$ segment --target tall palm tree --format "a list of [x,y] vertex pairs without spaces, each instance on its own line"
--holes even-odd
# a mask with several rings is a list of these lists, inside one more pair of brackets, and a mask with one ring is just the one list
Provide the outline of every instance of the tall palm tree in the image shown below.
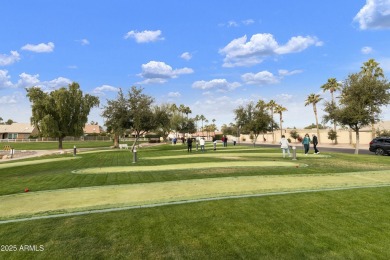
[[196,115],[194,119],[196,124],[196,130],[198,133],[198,121],[200,120],[200,116],[198,115]]
[[[370,59],[366,62],[364,62],[362,67],[361,68],[361,74],[366,77],[379,79],[380,78],[384,78],[384,75],[383,70],[379,65],[374,59]],[[375,138],[375,124],[374,115],[372,115],[371,125],[372,127],[372,138]]]
[[283,112],[288,111],[287,108],[284,107],[280,105],[276,105],[276,107],[274,107],[274,112],[278,114],[279,114],[280,118],[280,122],[281,138],[282,138],[283,133],[283,129],[282,125],[283,121]]
[[[342,83],[337,82],[336,78],[329,78],[327,82],[323,85],[321,87],[323,90],[323,92],[328,91],[331,93],[332,103],[333,107],[335,105],[334,94],[335,91],[337,91],[341,90]],[[337,134],[336,124],[335,120],[334,122],[333,120],[334,128],[334,130]],[[335,140],[335,144],[339,143],[338,142],[337,139],[337,135],[336,134]]]
[[322,100],[322,99],[319,94],[317,94],[311,93],[307,98],[305,102],[305,106],[312,104],[313,105],[313,109],[315,116],[317,131],[318,142],[320,142],[319,128],[317,112],[316,104],[320,101]]
[[176,104],[171,104],[170,109],[174,114],[176,111],[178,111],[178,108]]
[[203,135],[203,121],[207,120],[206,119],[204,115],[202,115],[204,114],[200,115],[199,119],[201,120],[202,128],[202,137]]
[[186,108],[183,104],[182,104],[181,103],[178,109],[178,110],[181,114],[183,118],[184,116],[184,115]]
[[[273,120],[274,112],[275,108],[279,105],[273,100],[270,100],[266,105],[266,107],[270,110],[271,114],[272,121],[271,124],[272,140],[273,138],[272,142],[274,142],[275,141],[273,128],[274,124]],[[259,106],[259,103],[258,104]]]
[[188,114],[192,113],[191,108],[190,110],[190,106],[189,108],[188,106],[184,108],[183,113],[185,113],[187,118],[188,121]]

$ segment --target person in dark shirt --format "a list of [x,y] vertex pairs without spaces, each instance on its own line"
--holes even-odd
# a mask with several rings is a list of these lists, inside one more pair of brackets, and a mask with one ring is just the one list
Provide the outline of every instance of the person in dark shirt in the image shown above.
[[192,152],[192,145],[193,141],[191,137],[188,137],[187,141],[187,145],[188,153]]
[[312,136],[312,141],[314,149],[314,153],[317,154],[319,154],[320,153],[317,147],[318,143],[318,139],[316,135],[314,133]]

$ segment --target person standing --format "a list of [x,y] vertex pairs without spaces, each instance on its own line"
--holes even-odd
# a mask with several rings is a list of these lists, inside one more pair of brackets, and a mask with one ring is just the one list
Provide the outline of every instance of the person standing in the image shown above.
[[226,134],[223,138],[223,146],[226,147],[227,147],[228,137],[227,139]]
[[202,137],[199,142],[200,144],[201,151],[204,152],[205,150],[205,139]]
[[192,152],[192,143],[193,141],[191,137],[188,137],[187,141],[187,145],[188,153]]
[[314,153],[317,154],[319,154],[320,153],[318,149],[317,148],[318,143],[318,139],[316,135],[314,133],[312,136],[312,141],[314,149]]
[[311,140],[310,139],[309,134],[305,134],[305,136],[302,141],[303,146],[304,144],[305,155],[307,156],[308,154]]
[[288,141],[285,137],[285,135],[282,135],[282,137],[280,141],[281,148],[283,153],[283,158],[285,158],[287,152],[288,156],[288,157],[292,157],[291,156],[289,148],[290,145]]
[[215,136],[214,135],[212,140],[213,144],[213,150],[215,151],[217,148],[217,140]]

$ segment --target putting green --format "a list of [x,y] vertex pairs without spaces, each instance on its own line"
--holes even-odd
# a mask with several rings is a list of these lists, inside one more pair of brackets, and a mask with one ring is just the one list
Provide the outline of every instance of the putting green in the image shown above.
[[390,170],[385,171],[311,175],[245,176],[237,177],[213,178],[138,184],[118,185],[65,189],[49,191],[32,192],[0,196],[0,219],[7,219],[37,215],[48,215],[56,213],[75,212],[88,210],[121,207],[171,202],[207,198],[214,198],[230,196],[300,191],[336,188],[363,187],[390,185]]
[[[164,159],[185,158],[190,158],[194,157],[199,158],[205,158],[209,157],[216,158],[226,158],[233,157],[239,159],[245,159],[240,157],[256,157],[260,158],[265,157],[282,158],[282,154],[280,153],[248,153],[234,152],[230,151],[228,152],[221,153],[207,152],[202,152],[178,155],[159,156],[157,157],[143,157],[142,159],[152,160],[157,159]],[[330,157],[329,155],[317,154],[308,154],[310,155],[304,157],[299,156],[299,158],[306,158],[310,157],[321,158],[326,158]],[[291,159],[293,158],[288,158]]]
[[19,161],[0,164],[0,169],[2,169],[20,166],[33,165],[47,163],[59,161],[63,161],[77,159],[81,157],[65,157],[63,158],[58,158],[46,159],[42,159],[27,161]]
[[81,174],[102,174],[124,172],[137,172],[154,171],[175,170],[196,169],[219,168],[244,167],[291,167],[308,166],[306,165],[300,164],[289,161],[290,162],[278,161],[230,161],[226,162],[211,162],[197,163],[175,164],[162,165],[144,166],[135,166],[137,165],[125,166],[101,167],[89,168],[71,171],[74,173]]

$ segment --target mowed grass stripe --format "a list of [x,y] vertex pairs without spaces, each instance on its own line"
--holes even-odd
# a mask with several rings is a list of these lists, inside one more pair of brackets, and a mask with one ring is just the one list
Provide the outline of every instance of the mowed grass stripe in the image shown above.
[[[129,166],[98,167],[94,167],[72,171],[73,173],[82,174],[102,174],[124,172],[139,172],[160,171],[175,170],[196,169],[219,168],[242,167],[298,167],[300,164],[289,161],[290,162],[272,161],[229,161],[225,162],[211,162],[197,163],[175,164],[162,165],[142,166],[131,165]],[[302,164],[301,166],[306,166]]]
[[14,167],[30,165],[42,164],[47,163],[62,161],[77,159],[81,158],[79,157],[65,157],[63,158],[58,158],[46,159],[42,159],[27,161],[19,161],[0,164],[0,170],[3,169]]
[[378,185],[390,185],[390,170],[385,171],[341,174],[327,175],[303,175],[253,176],[218,178],[203,179],[127,185],[116,185],[96,187],[77,188],[37,192],[33,192],[1,196],[0,213],[0,218],[5,219],[38,215],[45,215],[62,212],[75,212],[88,210],[121,207],[189,200],[253,194],[264,194],[278,192],[298,191],[336,188],[359,187]]
[[[158,156],[148,157],[144,157],[141,159],[146,159],[150,160],[157,159],[175,159],[177,158],[184,159],[182,158],[189,159],[194,157],[199,158],[210,158],[208,157],[217,158],[224,158],[235,157],[239,158],[244,157],[259,157],[257,158],[268,157],[281,158],[283,154],[279,153],[246,153],[227,151],[229,152],[224,153],[202,152],[188,154],[178,155]],[[320,158],[329,158],[330,156],[331,155],[317,154],[310,154],[307,156],[305,156],[305,158],[309,157]]]

